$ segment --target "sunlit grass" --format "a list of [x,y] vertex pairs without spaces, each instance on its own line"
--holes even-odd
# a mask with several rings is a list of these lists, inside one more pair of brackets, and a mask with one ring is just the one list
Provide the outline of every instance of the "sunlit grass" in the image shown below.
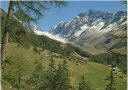
[[[87,64],[85,63],[78,65],[77,65],[75,61],[71,60],[72,61],[67,60],[68,62],[68,67],[70,71],[71,85],[74,87],[78,87],[78,83],[79,83],[80,76],[84,74],[86,78],[86,80],[91,88],[97,90],[104,90],[106,86],[108,83],[109,82],[105,80],[110,73],[110,68],[104,65],[92,62],[87,61],[89,62]],[[28,69],[27,68],[28,72],[27,74],[29,75],[33,72],[34,68],[34,63],[38,62],[42,62],[42,63],[46,70],[47,69],[49,62],[50,57],[48,56],[49,52],[50,51],[45,50],[40,54],[34,54],[36,53],[32,51],[32,49],[19,48],[15,45],[11,43],[9,43],[7,47],[6,54],[6,56],[17,56],[22,57],[26,60],[27,60],[29,68]],[[117,75],[115,77],[115,82],[116,80],[115,84],[116,90],[126,90],[126,79],[122,78],[118,78],[120,77]],[[56,64],[63,63],[61,62],[65,59],[63,58],[58,57],[53,57],[53,60],[54,58]],[[3,85],[5,89],[6,86],[6,90],[9,90],[10,85],[6,82],[4,81]],[[10,69],[9,68],[7,65],[6,70]]]

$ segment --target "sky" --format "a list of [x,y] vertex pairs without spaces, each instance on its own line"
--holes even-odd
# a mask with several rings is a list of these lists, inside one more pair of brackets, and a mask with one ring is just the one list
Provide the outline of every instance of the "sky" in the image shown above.
[[[105,11],[109,12],[116,13],[116,12],[121,10],[122,11],[126,11],[126,6],[119,1],[69,1],[67,5],[68,6],[66,6],[62,8],[56,8],[54,7],[49,10],[45,12],[45,16],[40,19],[37,25],[37,27],[38,27],[42,30],[47,32],[48,31],[58,23],[62,20],[64,21],[68,21],[71,20],[80,13],[83,13],[89,10],[89,9],[96,10]],[[7,1],[2,1],[0,7],[4,9],[6,11],[7,11],[9,2]]]

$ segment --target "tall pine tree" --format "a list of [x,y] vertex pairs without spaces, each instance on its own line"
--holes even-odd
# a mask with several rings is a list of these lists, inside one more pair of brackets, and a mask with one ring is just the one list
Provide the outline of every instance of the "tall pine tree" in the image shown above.
[[48,66],[47,74],[46,75],[46,79],[44,83],[44,87],[43,85],[42,89],[47,90],[55,90],[55,85],[56,87],[55,82],[55,72],[56,70],[55,61],[54,61],[52,56],[51,56],[49,65]]
[[15,56],[11,56],[9,57],[8,57],[5,59],[6,63],[4,63],[4,66],[7,66],[8,64],[9,68],[10,69],[5,69],[5,67],[3,67],[4,72],[3,70],[2,72],[2,76],[5,81],[9,82],[9,83],[12,87],[12,89],[21,90],[23,90],[25,86],[25,84],[27,73],[27,69],[29,65],[26,65],[29,63],[21,57]]
[[108,79],[110,82],[107,86],[106,90],[115,90],[114,85],[114,77],[112,69],[110,75],[108,78]]
[[14,23],[11,23],[11,20],[14,19],[20,22],[21,22],[22,25],[23,23],[24,28],[25,26],[27,31],[29,27],[30,30],[30,26],[31,27],[33,23],[37,23],[42,16],[44,16],[44,12],[48,9],[52,7],[50,6],[55,6],[56,8],[56,6],[60,8],[61,6],[65,6],[67,4],[63,1],[57,1],[53,0],[49,1],[45,0],[47,1],[19,1],[17,0],[13,1],[11,0],[9,3],[8,11],[4,27],[4,30],[2,31],[3,33],[1,40],[1,62],[3,62],[4,58],[4,54],[6,46],[7,42],[8,44],[9,32],[13,32],[13,28],[11,31],[10,26]]
[[57,69],[56,72],[56,85],[57,85],[55,90],[69,90],[70,86],[70,75],[69,71],[67,67],[67,62],[68,61],[64,60],[62,65],[60,64],[59,64]]
[[82,74],[81,79],[79,85],[78,90],[90,90],[90,88],[87,84],[86,79],[85,81],[85,76],[83,75]]
[[36,66],[35,64],[35,69],[32,75],[33,76],[29,76],[31,77],[27,80],[27,84],[32,85],[32,86],[35,90],[39,90],[39,88],[43,86],[44,82],[45,74],[44,68],[42,64],[43,63],[37,62]]

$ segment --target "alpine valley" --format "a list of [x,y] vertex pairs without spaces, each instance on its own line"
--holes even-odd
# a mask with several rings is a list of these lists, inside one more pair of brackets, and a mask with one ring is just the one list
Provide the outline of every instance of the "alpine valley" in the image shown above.
[[88,11],[84,13],[80,13],[79,15],[75,17],[70,21],[61,21],[47,32],[43,32],[38,28],[36,27],[32,30],[38,35],[44,35],[54,40],[56,40],[63,43],[66,43],[73,46],[78,48],[84,52],[84,54],[80,52],[76,52],[78,53],[82,56],[90,59],[90,61],[93,61],[99,63],[111,65],[114,67],[118,67],[121,69],[126,73],[126,66],[127,59],[126,61],[127,53],[127,29],[127,13],[123,11],[119,11],[115,13],[106,12],[95,10],[88,10]]
[[[126,12],[122,11],[119,11],[115,13],[106,12],[93,10],[88,10],[87,12],[81,13],[70,21],[61,21],[47,32],[45,32],[36,26],[32,26],[28,28],[25,24],[13,17],[9,20],[8,29],[8,36],[9,34],[8,42],[6,45],[5,58],[1,66],[2,68],[1,80],[2,84],[2,89],[5,90],[126,90],[127,88],[127,52],[126,54],[127,46],[127,19]],[[1,20],[1,37],[4,37],[4,32],[6,25],[7,21],[7,12],[0,8]],[[23,14],[21,11],[18,15]],[[30,5],[36,5],[34,1],[34,3]]]

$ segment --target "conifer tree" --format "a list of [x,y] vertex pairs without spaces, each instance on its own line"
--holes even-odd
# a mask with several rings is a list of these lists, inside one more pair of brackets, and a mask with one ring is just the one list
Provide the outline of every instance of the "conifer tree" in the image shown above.
[[9,82],[13,89],[14,88],[18,90],[23,90],[25,86],[26,77],[25,79],[27,72],[27,70],[28,66],[26,60],[23,59],[23,58],[16,56],[9,56],[11,57],[7,57],[6,60],[7,63],[4,63],[4,65],[9,65],[10,68],[8,70],[4,69],[4,67],[2,68],[6,71],[3,71],[3,74],[2,74],[5,81]]
[[49,9],[51,8],[51,6],[59,7],[60,8],[61,6],[65,6],[67,4],[63,1],[57,1],[53,0],[49,1],[45,0],[47,1],[20,1],[16,0],[14,1],[10,1],[9,4],[8,11],[4,27],[4,30],[2,32],[3,34],[1,40],[1,63],[4,59],[4,54],[6,45],[8,42],[9,36],[9,32],[10,32],[14,31],[10,29],[10,26],[14,23],[11,23],[11,20],[15,19],[16,20],[20,22],[21,22],[21,23],[25,28],[26,26],[26,29],[27,31],[29,27],[29,31],[33,23],[37,23],[42,16],[44,16],[44,12]]
[[31,77],[28,79],[27,84],[33,85],[31,86],[34,87],[35,90],[39,90],[40,87],[42,87],[44,81],[45,75],[44,67],[42,66],[42,62],[41,64],[40,62],[36,64],[35,69]]
[[69,90],[70,86],[70,80],[69,75],[70,77],[69,70],[67,68],[67,63],[65,59],[63,62],[63,64],[58,64],[56,68],[55,63],[52,57],[51,56],[50,62],[48,68],[47,74],[46,75],[46,79],[44,83],[44,87],[43,85],[42,89],[47,90]]
[[89,86],[88,86],[86,81],[84,75],[82,75],[81,78],[79,85],[78,90],[90,90]]
[[67,67],[67,62],[68,61],[64,60],[62,65],[60,64],[59,64],[57,69],[56,72],[56,86],[57,84],[56,89],[57,90],[69,90],[70,86],[70,75],[69,71]]
[[48,66],[47,74],[46,75],[46,81],[44,83],[44,87],[43,85],[42,89],[47,90],[55,90],[55,85],[56,87],[55,82],[55,74],[56,68],[55,63],[52,56],[51,57],[49,61],[50,61],[50,62]]
[[108,78],[108,79],[110,82],[107,86],[106,90],[115,90],[114,85],[114,77],[112,69],[110,75]]

